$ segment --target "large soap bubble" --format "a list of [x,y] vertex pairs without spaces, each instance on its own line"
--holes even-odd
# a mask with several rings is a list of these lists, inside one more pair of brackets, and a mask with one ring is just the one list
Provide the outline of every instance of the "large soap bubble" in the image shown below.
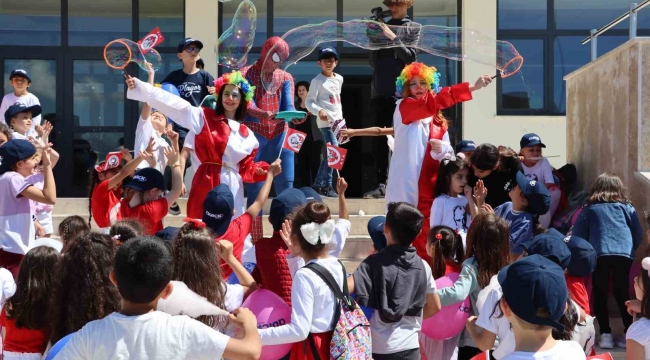
[[[510,42],[495,40],[474,30],[457,27],[448,27],[410,23],[403,26],[388,25],[369,20],[352,20],[346,22],[328,21],[318,24],[301,26],[288,31],[282,37],[289,47],[289,54],[285,59],[269,56],[264,60],[263,68],[272,67],[286,69],[308,55],[321,43],[337,41],[343,41],[368,50],[377,50],[404,46],[413,47],[430,54],[458,61],[469,60],[483,64],[493,66],[500,71],[502,77],[508,77],[517,72],[523,64],[523,58]],[[279,84],[262,80],[265,89],[269,91],[276,91]],[[392,41],[387,35],[391,31],[397,36]],[[269,54],[275,54],[272,48]]]
[[104,58],[107,65],[114,69],[125,69],[129,62],[135,62],[138,66],[144,70],[147,70],[145,62],[150,62],[154,70],[159,70],[162,66],[162,59],[159,53],[154,48],[144,50],[134,41],[127,39],[117,39],[108,43],[104,49]]
[[256,9],[253,3],[248,0],[244,0],[239,5],[233,17],[232,25],[226,30],[222,34],[219,38],[215,51],[218,55],[218,59],[219,64],[234,69],[238,69],[244,66],[247,61],[247,55],[253,45],[255,35],[257,16]]

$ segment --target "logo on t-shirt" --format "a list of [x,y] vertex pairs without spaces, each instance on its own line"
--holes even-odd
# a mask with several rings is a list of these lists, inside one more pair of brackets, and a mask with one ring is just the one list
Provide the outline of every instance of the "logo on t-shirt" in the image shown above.
[[567,236],[562,240],[566,243],[568,243],[570,240],[570,236]]
[[[526,174],[525,176],[529,179],[536,181],[538,181],[539,180],[537,174],[531,173],[533,174]],[[534,186],[533,184],[532,186]]]
[[191,97],[196,93],[201,93],[201,86],[196,84],[192,82],[186,82],[178,86],[178,90],[181,96],[187,98]]
[[531,180],[529,183],[530,186],[533,187],[535,186],[537,181],[535,180]]
[[225,216],[222,214],[213,214],[208,211],[205,211],[205,214],[210,217],[218,220],[223,218]]
[[458,205],[456,205],[452,210],[454,223],[455,223],[456,230],[462,230],[466,232],[468,230],[467,225],[467,219],[465,207]]
[[134,177],[133,175],[133,180],[136,180],[142,182],[146,182],[147,180],[147,178],[141,175],[135,175]]

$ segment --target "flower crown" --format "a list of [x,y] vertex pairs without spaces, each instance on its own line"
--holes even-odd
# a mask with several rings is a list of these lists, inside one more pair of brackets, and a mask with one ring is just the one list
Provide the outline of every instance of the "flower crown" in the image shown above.
[[233,71],[223,75],[219,78],[214,81],[215,91],[215,99],[217,98],[223,86],[228,85],[234,85],[240,88],[244,93],[244,97],[246,101],[250,103],[254,96],[254,92],[256,87],[251,85],[243,76],[240,71]]
[[405,67],[396,81],[396,92],[401,98],[404,88],[413,77],[419,76],[426,80],[430,87],[437,93],[440,91],[440,74],[435,67],[429,67],[420,62],[414,62]]

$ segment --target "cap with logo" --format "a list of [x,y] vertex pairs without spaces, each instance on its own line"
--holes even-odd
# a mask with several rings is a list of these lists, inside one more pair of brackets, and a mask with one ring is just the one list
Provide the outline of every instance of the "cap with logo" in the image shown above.
[[15,77],[22,77],[26,78],[31,84],[31,80],[29,76],[27,71],[23,69],[15,69],[10,73],[9,80],[11,80]]
[[542,143],[541,139],[538,135],[533,133],[528,133],[530,134],[526,134],[521,138],[520,143],[520,148],[530,147],[538,145],[541,145],[541,147],[546,148],[545,144]]
[[32,157],[36,152],[36,148],[29,141],[21,139],[15,139],[7,142],[0,146],[0,174],[4,174],[5,172],[10,171],[13,166],[20,161]]
[[187,38],[183,39],[178,45],[177,52],[179,53],[183,52],[184,48],[191,44],[195,44],[200,51],[203,47],[203,45],[201,41],[193,39],[194,38]]
[[307,202],[309,202],[313,201],[322,202],[322,199],[320,195],[311,187],[306,186],[299,189],[304,193],[304,194],[306,198]]
[[476,150],[476,146],[474,142],[470,140],[461,140],[455,147],[455,151],[456,153],[465,152],[475,151]]
[[556,263],[563,269],[565,269],[569,266],[572,256],[571,252],[561,237],[556,236],[554,233],[543,233],[534,237],[530,240],[522,244],[526,251],[530,255],[540,255]]
[[338,55],[335,49],[331,47],[324,47],[319,50],[318,55],[318,59],[319,61],[325,58],[329,58],[334,57],[337,61],[338,59]]
[[25,112],[31,112],[32,118],[36,117],[40,115],[42,111],[41,105],[34,105],[28,106],[19,102],[9,107],[5,112],[4,116],[6,124],[11,124],[11,118],[20,113]]
[[534,215],[542,215],[548,212],[550,206],[551,198],[547,188],[544,184],[536,180],[529,179],[521,172],[517,172],[516,177],[516,182],[528,200],[527,212]]
[[234,207],[234,197],[228,185],[224,184],[220,184],[209,192],[204,201],[203,206],[203,214],[202,221],[219,237],[226,233],[232,219]]
[[133,189],[140,192],[147,191],[153,189],[158,189],[165,190],[164,177],[162,173],[156,169],[148,167],[150,168],[144,168],[136,171],[133,177],[129,183],[124,187]]
[[380,251],[387,246],[387,241],[384,232],[384,225],[386,220],[386,216],[376,216],[369,220],[367,228],[369,235],[374,245],[376,251]]
[[288,215],[294,210],[308,201],[305,195],[300,189],[290,188],[283,191],[272,200],[269,215],[269,220],[273,227],[274,231],[279,231],[282,227],[287,215]]

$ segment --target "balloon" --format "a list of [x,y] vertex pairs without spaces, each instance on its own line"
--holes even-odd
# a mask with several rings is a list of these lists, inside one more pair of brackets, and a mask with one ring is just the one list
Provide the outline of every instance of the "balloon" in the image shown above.
[[143,50],[137,43],[128,39],[117,39],[108,43],[104,49],[104,59],[108,66],[112,68],[121,70],[125,68],[129,62],[135,62],[138,66],[144,70],[147,70],[145,62],[150,62],[154,70],[159,70],[162,66],[162,59],[159,53],[154,49]]
[[[374,309],[364,306],[361,305],[357,303],[357,304],[360,308],[368,320],[372,319],[371,318],[374,313]],[[356,293],[352,293],[351,296],[356,302]],[[348,279],[353,274],[347,274]]]
[[[462,302],[443,307],[437,314],[423,321],[421,332],[431,338],[437,340],[444,340],[455,336],[462,331],[469,316],[470,304],[469,296]],[[436,280],[436,287],[440,289],[453,286],[459,275],[458,273],[450,273]]]
[[257,15],[255,5],[249,0],[244,0],[239,5],[233,17],[232,25],[222,33],[215,48],[215,52],[218,57],[218,62],[220,65],[235,69],[239,69],[245,65],[247,61],[247,56],[253,45],[256,28]]
[[[242,305],[242,307],[247,308],[257,317],[258,329],[263,329],[271,327],[276,327],[289,324],[291,320],[291,310],[287,304],[277,294],[265,289],[258,289],[249,295]],[[293,343],[276,345],[263,346],[260,360],[278,360],[285,356],[291,350]]]
[[180,94],[178,90],[175,86],[170,83],[162,83],[161,86],[162,89],[172,94],[180,97]]
[[70,339],[75,333],[72,333],[62,338],[53,346],[51,348],[47,354],[45,358],[45,360],[51,360],[55,358],[58,354],[65,346]]
[[[310,54],[318,45],[326,42],[343,41],[368,50],[375,50],[392,48],[404,46],[413,47],[427,53],[453,60],[461,61],[469,60],[494,67],[499,70],[504,78],[510,76],[519,71],[523,63],[523,58],[510,42],[495,40],[474,30],[457,27],[448,27],[411,23],[402,26],[386,25],[372,20],[352,20],[345,22],[339,22],[330,20],[319,24],[304,25],[293,29],[284,34],[282,38],[289,47],[289,55],[284,59],[278,59],[273,48],[281,46],[277,44],[269,51],[262,68],[269,68],[271,64],[280,62],[279,67],[284,70]],[[275,92],[280,85],[262,78],[264,88],[268,91]],[[396,40],[390,40],[384,33],[384,27],[391,30],[396,36]]]

